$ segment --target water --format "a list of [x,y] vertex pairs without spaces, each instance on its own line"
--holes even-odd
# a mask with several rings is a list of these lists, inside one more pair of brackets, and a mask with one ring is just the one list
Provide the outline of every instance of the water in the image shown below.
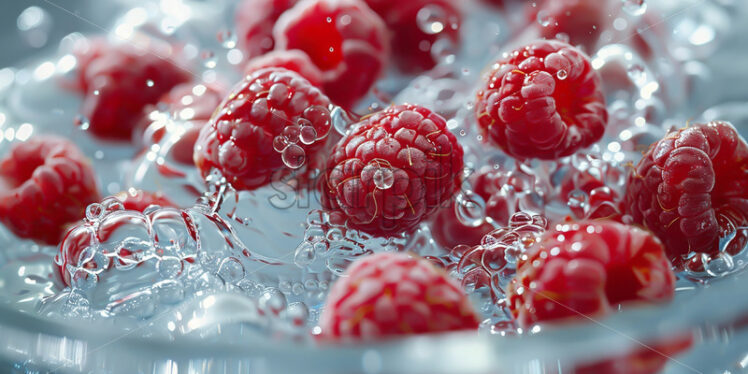
[[[163,122],[166,135],[157,143],[142,148],[101,142],[87,133],[88,120],[78,114],[80,99],[57,84],[75,70],[65,44],[81,35],[69,35],[54,53],[17,69],[0,69],[0,151],[5,152],[10,144],[44,132],[71,137],[94,162],[103,192],[115,193],[128,188],[166,191],[179,208],[153,207],[142,213],[124,211],[115,199],[90,206],[76,236],[85,242],[76,261],[57,260],[70,279],[69,286],[59,281],[53,260],[57,250],[17,239],[0,227],[0,242],[10,249],[0,254],[0,300],[48,318],[110,321],[122,330],[166,336],[195,335],[207,339],[272,333],[299,338],[313,331],[330,285],[358,258],[374,252],[410,251],[426,257],[458,279],[484,315],[483,330],[505,337],[519,333],[507,313],[503,291],[516,270],[517,259],[551,224],[569,216],[578,220],[619,214],[617,202],[623,194],[627,163],[637,163],[642,150],[674,126],[680,127],[690,118],[731,120],[744,134],[748,123],[744,102],[720,103],[710,108],[693,108],[701,94],[696,84],[721,73],[702,63],[726,35],[732,21],[724,4],[708,1],[702,7],[676,12],[671,4],[626,0],[618,4],[626,13],[614,26],[617,32],[632,33],[636,27],[655,52],[648,56],[631,39],[615,38],[591,53],[594,68],[602,74],[611,118],[603,141],[582,153],[554,162],[516,162],[494,148],[484,146],[476,131],[472,103],[476,83],[508,42],[522,37],[516,23],[493,9],[471,2],[461,28],[467,36],[459,46],[434,44],[439,66],[417,77],[406,77],[393,70],[378,83],[377,90],[357,111],[361,115],[394,102],[411,102],[434,108],[448,119],[449,128],[459,137],[465,149],[466,175],[482,167],[492,168],[502,187],[498,195],[508,206],[510,221],[497,222],[487,215],[487,202],[467,183],[455,198],[456,218],[468,228],[488,223],[495,229],[474,247],[441,248],[434,242],[432,222],[424,222],[414,234],[387,238],[374,237],[335,221],[322,210],[316,191],[292,176],[252,192],[235,192],[218,174],[204,181],[193,167],[175,161],[173,151],[192,125],[189,112],[170,113],[157,107],[151,120]],[[111,36],[126,40],[140,33],[171,35],[185,42],[185,55],[193,61],[193,74],[207,81],[236,81],[242,56],[233,53],[238,37],[228,29],[204,25],[222,25],[230,7],[173,1],[178,6],[168,10],[155,3],[127,10],[114,24]],[[273,144],[288,169],[303,171],[310,161],[303,147],[325,140],[310,124],[301,122],[287,127]],[[699,284],[741,270],[748,261],[744,252],[694,258],[702,267],[680,275]],[[43,8],[30,7],[17,20],[30,45],[45,44],[49,17]],[[439,34],[452,25],[439,7],[426,7],[418,13],[419,27],[428,34]],[[346,134],[358,116],[331,107],[331,122],[337,134]],[[395,178],[391,169],[380,164],[373,176],[377,189],[391,188]],[[653,12],[667,14],[664,35],[639,23]],[[588,174],[604,184],[587,190],[583,182]],[[545,27],[548,21],[541,12],[536,20]],[[568,79],[563,69],[555,78]],[[731,237],[745,228],[735,227]],[[729,233],[722,246],[729,245]]]

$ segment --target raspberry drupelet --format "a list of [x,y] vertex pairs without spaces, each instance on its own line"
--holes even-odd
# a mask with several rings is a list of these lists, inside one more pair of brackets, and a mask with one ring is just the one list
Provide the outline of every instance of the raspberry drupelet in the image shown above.
[[295,72],[281,68],[269,68],[257,71],[243,79],[230,93],[207,124],[201,130],[194,149],[194,162],[204,178],[217,169],[237,190],[252,190],[268,184],[277,172],[283,174],[300,168],[323,147],[331,130],[330,101],[319,89]]
[[603,135],[608,118],[599,75],[592,67],[589,58],[578,49],[561,41],[541,40],[516,50],[497,62],[484,85],[478,92],[475,108],[479,128],[486,138],[511,156],[522,159],[532,158],[553,159],[567,156],[600,140]]
[[14,145],[8,154],[0,162],[0,221],[16,235],[21,238],[32,239],[40,243],[54,245],[58,243],[68,226],[83,217],[86,208],[89,204],[99,201],[99,196],[95,173],[90,163],[75,145],[66,139],[50,136],[39,136]]
[[463,150],[456,138],[447,128],[445,119],[428,109],[419,106],[406,104],[391,107],[376,113],[357,124],[350,133],[335,146],[328,161],[324,179],[321,183],[323,208],[339,214],[354,227],[374,235],[387,236],[409,231],[434,212],[452,196],[460,186],[463,163]]
[[[704,124],[697,124],[672,132],[649,148],[642,159],[629,175],[624,205],[634,222],[645,226],[652,231],[664,242],[671,260],[678,266],[695,253],[713,255],[720,251],[720,242],[728,253],[734,254],[742,250],[746,243],[746,232],[738,228],[748,225],[748,146],[732,125],[726,122],[712,122]],[[700,261],[697,255],[694,260]]]
[[543,322],[569,320],[583,320],[587,317],[601,317],[607,315],[619,305],[634,302],[655,303],[669,301],[674,295],[675,277],[662,244],[655,236],[641,229],[611,221],[599,220],[595,221],[563,224],[548,232],[520,258],[517,267],[517,274],[508,287],[507,296],[511,311],[522,327],[526,327]]
[[458,284],[443,271],[433,266],[429,261],[400,253],[382,253],[365,257],[357,261],[346,270],[347,277],[340,278],[332,287],[320,319],[321,334],[320,338],[326,341],[375,340],[413,334],[433,333],[464,330],[476,330],[479,324],[478,317],[467,296]]
[[323,74],[323,90],[335,104],[349,109],[367,93],[384,70],[390,58],[386,27],[382,19],[363,2],[359,0],[303,0],[280,17],[273,31],[276,43],[276,49],[300,50],[307,54]]

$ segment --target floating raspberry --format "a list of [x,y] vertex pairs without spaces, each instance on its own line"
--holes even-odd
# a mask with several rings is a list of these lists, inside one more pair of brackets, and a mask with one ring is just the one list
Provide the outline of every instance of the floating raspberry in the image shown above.
[[567,156],[598,141],[603,135],[608,116],[598,74],[592,68],[588,57],[576,48],[560,41],[537,41],[511,53],[495,65],[495,70],[489,75],[487,83],[478,93],[476,107],[479,128],[492,141],[513,157],[551,159]]
[[330,100],[308,81],[296,73],[282,68],[268,68],[256,72],[244,78],[233,90],[201,132],[195,146],[194,161],[203,176],[207,176],[216,168],[238,190],[251,190],[269,183],[274,172],[288,172],[292,169],[299,169],[322,148],[331,129]]
[[41,243],[55,245],[61,239],[68,225],[82,218],[87,205],[99,200],[94,170],[79,149],[67,139],[49,136],[39,136],[14,145],[8,154],[0,162],[0,221],[16,235],[22,238],[32,239]]
[[323,91],[338,105],[349,108],[366,94],[383,71],[390,58],[385,25],[378,15],[359,0],[306,0],[300,2],[294,7],[282,15],[275,27],[274,34],[278,49],[297,49],[305,52],[323,73]]
[[724,239],[723,249],[732,255],[742,250],[746,242],[745,230],[737,230],[748,223],[748,146],[731,124],[724,122],[711,122],[706,124],[697,124],[671,133],[653,145],[629,176],[625,199],[626,213],[630,215],[636,223],[642,224],[651,230],[664,242],[671,260],[679,266],[693,252],[713,255],[720,251],[720,241]]
[[479,323],[477,315],[464,292],[448,275],[425,260],[400,253],[381,253],[361,258],[346,270],[347,277],[341,278],[333,285],[320,320],[321,337],[326,340],[373,340],[405,335],[477,329]]
[[458,7],[459,2],[454,0],[412,0],[408,1],[386,0],[366,0],[367,4],[382,17],[392,35],[391,45],[394,59],[400,69],[407,72],[417,72],[430,69],[436,64],[431,50],[439,39],[443,39],[451,44],[459,43],[459,31],[461,16]]
[[611,221],[591,221],[558,225],[554,231],[547,232],[541,240],[520,258],[516,276],[508,288],[507,296],[512,312],[522,326],[528,326],[541,322],[604,316],[619,305],[631,302],[661,302],[670,300],[674,293],[675,278],[661,242],[652,235],[640,229]]
[[463,149],[454,136],[447,128],[444,118],[425,108],[408,104],[390,107],[363,120],[342,140],[336,145],[328,162],[325,178],[322,184],[322,203],[325,208],[341,214],[347,218],[349,224],[373,235],[391,235],[411,230],[420,222],[434,212],[455,193],[460,183],[461,170],[463,166]]
[[236,31],[240,40],[240,44],[251,59],[262,55],[272,50],[275,44],[272,33],[273,27],[280,16],[287,10],[292,7],[298,0],[244,0],[237,6],[235,18]]
[[294,71],[309,81],[313,85],[317,87],[322,87],[323,78],[322,73],[319,69],[304,52],[297,50],[278,50],[250,60],[245,68],[245,74],[249,74],[261,69],[273,67],[279,67]]
[[538,6],[531,7],[530,18],[531,24],[538,28],[540,36],[547,39],[556,39],[560,33],[568,38],[570,44],[580,46],[589,53],[593,52],[602,32],[613,21],[608,19],[611,12],[608,8],[607,1],[591,0],[547,0],[539,2]]
[[162,45],[153,41],[147,50],[137,48],[129,44],[125,44],[104,48],[100,55],[91,61],[85,71],[85,81],[86,93],[81,112],[90,122],[90,130],[95,136],[115,140],[132,140],[133,132],[145,114],[145,108],[150,104],[154,104],[175,86],[190,80],[191,75],[184,67],[182,62],[177,61],[172,51],[174,47]]
[[[58,276],[67,287],[72,285],[70,274],[66,269],[68,264],[77,266],[81,255],[92,243],[91,231],[85,229],[85,222],[81,222],[76,226],[69,230],[60,244],[56,261]],[[147,208],[154,205],[162,207],[176,207],[173,203],[160,193],[132,189],[121,192],[113,196],[121,205],[121,209],[132,211],[143,212]],[[97,232],[98,240],[105,242],[116,229],[128,223],[127,219],[108,221],[100,226]],[[120,248],[118,254],[124,257],[132,256],[132,252],[126,249]],[[90,261],[85,264],[87,269],[92,270],[96,268],[96,261]],[[102,205],[99,209],[107,209]]]

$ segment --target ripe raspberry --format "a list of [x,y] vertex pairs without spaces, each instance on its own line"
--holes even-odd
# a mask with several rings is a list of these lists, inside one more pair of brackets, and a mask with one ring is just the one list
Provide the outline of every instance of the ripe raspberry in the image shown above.
[[382,17],[391,33],[392,37],[391,43],[394,59],[400,69],[407,72],[416,72],[431,69],[436,63],[432,54],[432,48],[438,39],[445,39],[454,44],[459,43],[459,31],[461,16],[458,7],[459,2],[455,0],[411,0],[406,2],[394,0],[366,0],[367,4]]
[[322,73],[319,69],[304,52],[297,50],[278,50],[250,60],[244,70],[245,74],[250,74],[255,71],[272,67],[281,67],[296,72],[300,75],[305,78],[313,85],[317,87],[322,87],[323,78]]
[[608,20],[609,11],[606,1],[592,0],[546,0],[531,8],[529,23],[537,28],[541,38],[554,39],[560,34],[567,36],[570,44],[580,46],[587,52],[593,52],[602,32],[612,21]]
[[405,104],[388,108],[365,119],[336,145],[327,164],[325,179],[322,183],[322,204],[326,209],[340,213],[355,227],[374,235],[389,235],[411,230],[453,195],[460,184],[461,170],[463,166],[463,149],[455,137],[447,128],[444,118],[423,107]]
[[476,106],[479,127],[486,136],[512,157],[523,158],[554,159],[570,155],[580,149],[591,145],[602,137],[608,117],[599,76],[592,68],[589,58],[576,48],[560,41],[537,41],[511,53],[505,58],[498,61],[485,86],[478,92]]
[[0,220],[17,236],[52,245],[58,243],[68,225],[80,219],[88,205],[99,200],[94,170],[79,149],[72,143],[66,139],[49,136],[39,136],[14,145],[7,156],[0,161]]
[[[178,85],[162,97],[156,106],[169,112],[172,118],[177,119],[185,128],[185,132],[171,148],[170,155],[177,162],[188,165],[193,165],[193,149],[200,130],[210,118],[225,96],[226,89],[221,84],[201,84],[192,82]],[[145,128],[143,132],[143,145],[148,146],[160,142],[167,133],[167,126],[172,122],[156,120],[147,116],[142,122],[141,128]]]
[[278,49],[298,49],[306,53],[323,73],[323,90],[336,104],[349,109],[367,93],[384,70],[389,57],[385,25],[378,15],[359,0],[303,0],[281,16],[273,30]]
[[404,335],[478,329],[478,317],[463,290],[447,274],[433,266],[429,261],[399,253],[381,253],[361,258],[346,270],[347,277],[341,278],[333,285],[320,319],[321,337],[326,340],[373,340]]
[[331,120],[329,111],[330,101],[324,94],[297,73],[281,68],[268,68],[256,72],[243,79],[232,91],[200,133],[194,149],[194,161],[204,178],[215,168],[238,190],[251,190],[269,183],[274,172],[299,168],[323,146],[331,128]]
[[272,33],[273,27],[280,16],[287,10],[294,6],[297,0],[244,0],[237,6],[236,11],[235,20],[236,32],[239,39],[240,45],[250,58],[255,58],[264,54],[272,50],[275,44]]
[[106,47],[97,58],[93,59],[85,70],[84,86],[87,89],[81,112],[90,122],[89,130],[97,137],[115,140],[132,140],[133,130],[143,118],[146,106],[155,103],[175,86],[190,80],[191,76],[173,56],[172,47],[160,46],[155,41],[148,50],[138,49],[128,44]]
[[[735,234],[737,227],[744,227],[748,221],[748,146],[733,126],[725,122],[711,122],[706,124],[697,124],[671,133],[653,145],[629,176],[624,205],[634,221],[649,228],[665,243],[668,254],[673,262],[679,265],[693,252],[715,254],[719,251],[720,240]],[[746,242],[744,230],[737,230],[736,236],[725,245],[728,252],[734,254],[741,250]]]
[[637,301],[652,302],[666,301],[673,297],[675,277],[665,254],[663,245],[652,235],[642,230],[611,221],[591,221],[558,225],[554,231],[547,232],[541,240],[524,254],[518,263],[517,273],[508,288],[507,296],[513,314],[524,327],[537,323],[567,319],[578,319],[582,316],[604,316],[620,304]]
[[[72,285],[69,272],[65,270],[68,264],[77,265],[83,252],[92,242],[91,231],[83,229],[83,223],[79,223],[77,226],[69,230],[60,244],[57,257],[55,260],[58,275],[62,281],[67,287]],[[123,210],[130,210],[142,212],[150,206],[155,205],[163,207],[176,207],[173,203],[161,194],[160,192],[156,193],[140,190],[132,190],[128,191],[123,191],[113,196],[122,203]],[[105,242],[109,237],[117,228],[122,226],[126,221],[122,220],[118,221],[112,221],[105,224],[97,230],[98,240]],[[128,250],[120,248],[118,253],[123,256],[129,256],[133,253]],[[93,269],[97,266],[94,261],[91,261],[86,264],[87,269]]]

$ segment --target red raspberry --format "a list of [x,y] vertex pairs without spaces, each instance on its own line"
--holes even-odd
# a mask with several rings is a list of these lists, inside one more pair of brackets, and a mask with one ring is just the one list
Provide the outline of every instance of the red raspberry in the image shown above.
[[447,128],[445,119],[426,108],[407,104],[388,108],[375,114],[359,123],[349,134],[336,145],[327,164],[325,180],[322,184],[322,204],[327,209],[344,215],[350,224],[373,235],[390,235],[411,230],[453,195],[459,186],[463,164],[463,149],[455,137]]
[[468,298],[460,286],[445,273],[432,265],[429,261],[400,253],[381,253],[365,257],[357,261],[346,270],[347,277],[341,278],[333,285],[320,319],[321,337],[326,340],[372,340],[395,337],[404,335],[478,329],[479,320]]
[[245,74],[249,74],[261,69],[273,67],[279,67],[294,71],[309,81],[313,85],[317,87],[322,87],[323,78],[322,73],[319,69],[304,52],[297,50],[278,50],[250,60],[245,68]]
[[75,77],[73,81],[63,81],[65,87],[85,94],[88,90],[88,85],[87,72],[92,62],[104,54],[111,47],[104,37],[94,37],[92,38],[83,38],[75,42],[72,49],[72,53],[76,59],[76,66]]
[[[432,234],[437,243],[446,248],[451,249],[458,245],[474,246],[479,244],[485,235],[495,229],[494,225],[486,222],[476,227],[468,226],[459,220],[456,213],[457,201],[453,201],[448,207],[440,209],[432,225]],[[508,201],[500,192],[503,185],[510,182],[496,173],[494,169],[490,167],[482,170],[471,177],[472,190],[485,201],[485,214],[501,226],[507,225],[512,211]]]
[[610,22],[608,18],[610,13],[606,1],[594,0],[546,0],[531,9],[529,23],[537,27],[541,37],[548,39],[556,39],[560,33],[566,35],[571,44],[581,46],[586,52],[593,52],[602,32]]
[[[692,252],[715,254],[719,251],[720,240],[748,224],[748,146],[733,126],[725,122],[711,122],[707,124],[697,124],[671,133],[653,145],[629,176],[625,199],[626,213],[630,215],[636,223],[642,224],[651,230],[665,243],[668,255],[678,266]],[[737,236],[726,244],[726,251],[734,254],[741,250],[746,242],[745,230],[738,230]]]
[[275,27],[274,34],[278,49],[298,49],[306,53],[323,73],[324,92],[337,104],[346,108],[350,108],[367,93],[384,70],[389,57],[385,23],[360,0],[304,0],[282,15]]
[[244,0],[236,7],[235,23],[237,36],[239,39],[240,45],[250,58],[254,58],[262,55],[272,50],[275,44],[272,33],[273,27],[280,16],[287,10],[294,6],[297,0]]
[[554,231],[547,232],[518,262],[517,273],[508,288],[507,296],[511,310],[522,326],[526,327],[540,322],[555,321],[566,319],[579,319],[583,316],[601,317],[607,314],[619,304],[637,301],[654,302],[667,301],[673,297],[675,278],[661,242],[646,231],[611,221],[591,221],[558,225]]
[[576,48],[560,41],[538,41],[513,52],[507,57],[498,61],[485,86],[478,92],[476,106],[479,127],[486,136],[512,157],[523,158],[554,159],[570,155],[580,149],[591,145],[602,137],[608,117],[599,76],[592,68],[589,58]]
[[128,44],[124,44],[105,48],[103,52],[89,64],[85,70],[84,86],[87,89],[81,112],[90,122],[90,131],[98,137],[116,140],[132,140],[133,131],[142,119],[147,106],[155,103],[175,86],[190,80],[191,74],[174,58],[171,46],[161,46],[153,41],[148,50],[138,49]]
[[49,136],[39,136],[14,145],[7,156],[0,161],[0,219],[16,236],[32,239],[45,244],[57,244],[62,237],[68,225],[80,219],[84,214],[87,205],[98,201],[99,197],[94,170],[79,149],[71,142],[65,139]]
[[296,73],[282,68],[267,68],[249,75],[236,86],[208,123],[201,131],[194,150],[194,161],[203,176],[209,175],[213,169],[218,169],[236,189],[251,190],[269,183],[274,172],[299,167],[321,149],[331,129],[331,120],[329,111],[330,101],[320,90]]
[[454,44],[459,42],[459,27],[461,20],[461,15],[458,9],[458,0],[411,0],[407,1],[387,0],[366,0],[367,4],[382,17],[392,35],[391,45],[395,61],[401,70],[409,72],[416,72],[431,69],[436,63],[432,54],[432,47],[436,41],[443,38]]
[[[226,89],[221,85],[213,84],[201,84],[192,82],[178,85],[162,97],[156,106],[166,109],[172,117],[178,120],[185,125],[185,132],[172,147],[170,153],[174,160],[182,164],[193,165],[193,149],[200,130],[210,118],[225,96]],[[171,122],[154,120],[150,118],[145,118],[141,127],[145,127],[143,138],[146,146],[160,142],[167,133],[167,125]]]
[[[69,263],[77,265],[84,250],[92,243],[91,232],[83,228],[84,224],[80,223],[69,230],[60,244],[56,261],[58,276],[67,287],[72,285],[69,272],[64,270]],[[156,193],[140,190],[132,190],[128,191],[123,191],[113,196],[122,203],[123,210],[131,210],[142,212],[150,206],[155,205],[163,207],[176,207],[173,203],[161,194],[160,192]],[[121,220],[106,224],[97,230],[98,240],[103,242],[108,240],[110,235],[119,227],[123,225],[126,221]],[[120,248],[118,253],[123,256],[129,256],[133,253],[127,249]],[[85,265],[89,269],[95,269],[96,265],[92,260]]]

